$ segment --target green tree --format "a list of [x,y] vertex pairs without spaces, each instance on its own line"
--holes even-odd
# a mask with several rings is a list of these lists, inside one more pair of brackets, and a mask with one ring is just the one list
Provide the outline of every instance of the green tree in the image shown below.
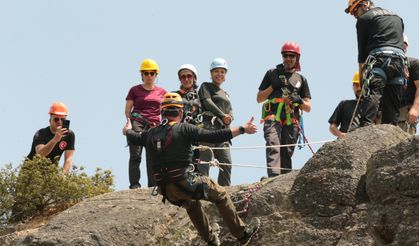
[[36,155],[32,160],[26,159],[19,168],[13,169],[11,163],[0,170],[0,224],[7,225],[5,224],[19,222],[28,219],[46,212],[52,213],[61,211],[87,198],[113,191],[113,176],[110,170],[102,170],[98,168],[93,176],[89,176],[84,172],[84,168],[73,165],[71,172],[65,175],[62,169],[48,159]]

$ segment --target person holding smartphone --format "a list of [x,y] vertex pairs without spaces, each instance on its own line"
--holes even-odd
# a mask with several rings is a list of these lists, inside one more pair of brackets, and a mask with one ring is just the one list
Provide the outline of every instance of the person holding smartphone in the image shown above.
[[58,165],[58,163],[63,153],[64,153],[64,163],[63,168],[65,173],[69,173],[75,149],[74,147],[75,143],[75,135],[73,131],[69,129],[70,121],[66,119],[68,114],[68,110],[65,104],[61,102],[56,102],[51,105],[49,112],[50,117],[49,122],[50,125],[37,131],[34,136],[30,153],[27,158],[32,160],[35,155],[39,155],[47,158]]

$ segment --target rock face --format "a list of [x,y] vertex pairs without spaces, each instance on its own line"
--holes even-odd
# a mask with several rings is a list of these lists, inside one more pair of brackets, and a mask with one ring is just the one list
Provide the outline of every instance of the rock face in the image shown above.
[[[379,125],[359,129],[347,135],[346,139],[341,139],[325,144],[306,164],[299,172],[294,172],[255,184],[230,187],[229,190],[238,210],[242,213],[245,221],[253,217],[259,217],[262,223],[260,231],[251,245],[410,245],[415,246],[419,245],[419,140],[390,125]],[[25,232],[17,232],[0,237],[0,244],[5,245],[205,245],[199,238],[184,209],[161,203],[161,197],[152,197],[149,189],[116,192],[102,195],[82,202],[59,214],[37,229]],[[206,210],[213,221],[221,225],[221,245],[237,245],[237,241],[229,233],[214,205],[206,203]],[[248,203],[239,202],[249,196]]]

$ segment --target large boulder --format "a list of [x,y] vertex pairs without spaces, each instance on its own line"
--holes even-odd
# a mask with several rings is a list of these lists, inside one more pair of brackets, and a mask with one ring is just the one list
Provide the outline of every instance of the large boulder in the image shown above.
[[292,200],[295,211],[299,212],[306,215],[316,215],[326,217],[330,217],[342,214],[348,214],[358,203],[368,201],[365,191],[365,175],[367,171],[367,164],[372,154],[378,151],[390,147],[412,137],[400,129],[391,125],[380,125],[360,128],[349,134],[344,138],[328,143],[321,147],[314,157],[311,158],[301,170],[295,181],[291,193]]
[[410,245],[419,244],[419,157],[419,148],[416,147],[419,142],[419,136],[415,138],[411,138],[401,142],[394,146],[383,149],[374,154],[368,162],[366,180],[366,190],[371,202],[372,211],[369,222],[370,227],[377,237],[387,244],[398,245]]

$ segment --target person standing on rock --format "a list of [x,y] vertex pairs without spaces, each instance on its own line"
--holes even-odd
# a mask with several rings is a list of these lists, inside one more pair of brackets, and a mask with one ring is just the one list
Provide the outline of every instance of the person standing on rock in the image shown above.
[[50,116],[49,121],[49,126],[41,129],[36,132],[34,136],[30,152],[27,158],[32,159],[37,154],[43,157],[49,158],[53,162],[57,161],[56,158],[60,159],[64,152],[64,163],[63,168],[65,173],[69,173],[75,150],[75,135],[73,131],[69,129],[69,122],[66,118],[68,114],[68,108],[63,102],[55,102],[50,106],[49,113]]
[[292,171],[292,156],[294,152],[295,146],[275,148],[270,148],[269,146],[296,144],[300,130],[300,117],[303,111],[310,112],[311,108],[310,102],[311,98],[309,87],[306,78],[298,72],[300,69],[300,58],[301,54],[300,47],[297,43],[291,42],[286,42],[281,48],[283,63],[267,71],[260,85],[257,95],[257,102],[260,103],[264,102],[262,110],[262,121],[264,124],[264,137],[266,141],[266,158],[268,169],[268,177],[272,177]]
[[[142,83],[134,86],[130,89],[126,98],[125,113],[125,117],[131,120],[134,131],[139,132],[147,131],[150,128],[160,124],[161,117],[160,114],[160,106],[162,98],[166,91],[160,87],[155,85],[158,74],[160,71],[156,62],[151,59],[146,59],[141,63],[139,71],[141,75]],[[140,180],[140,165],[141,161],[142,147],[131,144],[128,144],[130,156],[129,159],[129,175],[130,189],[136,189],[141,187]],[[155,185],[154,177],[152,172],[150,159],[146,150],[146,161],[147,169],[148,187],[151,187]]]
[[[398,124],[403,130],[411,134],[416,134],[416,127],[418,119],[419,111],[419,60],[412,57],[408,57],[409,65],[409,79],[407,85],[407,89],[403,90],[403,94],[401,102],[400,115]],[[404,39],[404,50],[406,54],[409,43],[408,38],[405,34]]]
[[330,125],[329,130],[333,135],[339,138],[345,137],[354,114],[355,107],[358,110],[357,104],[360,99],[362,91],[359,80],[359,71],[355,71],[357,72],[353,75],[352,86],[356,99],[348,100],[342,100],[338,105],[334,111],[332,115],[328,121]]
[[179,94],[182,97],[184,105],[184,114],[182,120],[182,122],[198,125],[201,123],[199,117],[201,110],[201,106],[197,90],[197,71],[195,67],[191,64],[182,64],[178,71],[178,77],[180,81],[181,85],[179,90],[174,92]]
[[203,210],[200,200],[206,200],[215,204],[230,231],[243,245],[247,244],[260,225],[260,221],[256,218],[250,224],[246,226],[239,216],[230,197],[224,188],[207,176],[200,176],[193,172],[192,158],[193,152],[192,143],[198,141],[215,142],[225,142],[241,134],[254,134],[257,130],[256,125],[252,124],[253,118],[243,126],[232,128],[226,128],[212,131],[199,128],[192,124],[181,123],[184,105],[181,96],[176,93],[168,93],[163,96],[162,109],[162,124],[146,132],[135,132],[129,120],[123,129],[123,134],[125,134],[130,144],[145,146],[150,155],[153,165],[153,169],[159,193],[163,195],[163,201],[167,200],[175,205],[184,207],[202,239],[210,245],[220,245],[216,228],[210,228],[208,218]]
[[381,107],[382,111],[381,122],[384,124],[390,124],[397,125],[399,117],[399,111],[402,93],[402,88],[405,83],[408,76],[407,63],[407,59],[403,50],[403,38],[404,24],[402,19],[395,14],[385,9],[379,7],[375,7],[373,2],[369,0],[349,0],[345,12],[354,16],[357,20],[356,24],[358,48],[358,59],[360,76],[360,80],[365,92],[364,98],[360,106],[360,110],[358,115],[360,127],[373,124]]
[[[204,82],[200,87],[198,93],[202,105],[203,125],[204,128],[210,130],[215,130],[228,128],[233,120],[233,112],[229,94],[220,87],[225,82],[228,69],[227,62],[222,58],[215,58],[210,65],[210,70],[212,82]],[[227,149],[217,149],[212,152],[208,150],[200,151],[200,159],[203,161],[209,161],[213,158],[217,159],[220,163],[232,164],[232,160],[230,150],[230,141],[223,141],[225,142],[211,143],[201,143],[201,145],[212,147],[225,148]],[[232,165],[223,165],[218,175],[218,183],[222,186],[229,186],[231,182],[231,175]],[[198,169],[201,174],[208,176],[210,167],[206,165],[198,165]]]

